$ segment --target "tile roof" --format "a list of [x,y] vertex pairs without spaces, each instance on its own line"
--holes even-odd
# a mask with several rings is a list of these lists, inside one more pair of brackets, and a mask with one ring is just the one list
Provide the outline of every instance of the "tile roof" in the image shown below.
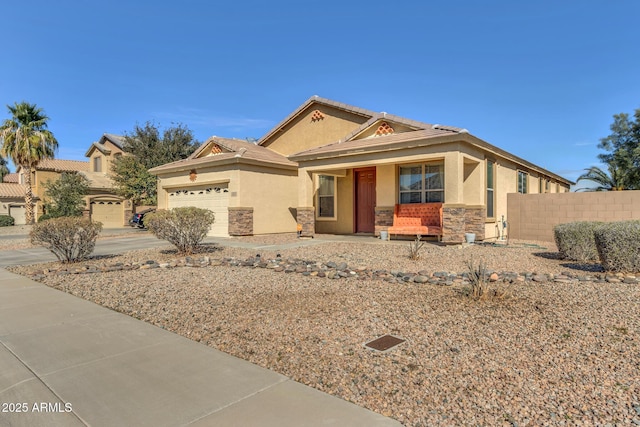
[[[287,159],[286,157],[266,148],[243,140],[224,138],[213,136],[208,139],[188,158],[149,169],[151,173],[155,173],[178,169],[184,169],[199,166],[211,166],[217,163],[223,164],[224,163],[246,162],[261,163],[272,166],[278,166],[288,168],[297,168],[297,164]],[[210,143],[214,143],[223,148],[229,151],[211,156],[197,157]]]
[[108,175],[100,172],[81,171],[80,173],[88,179],[89,183],[89,187],[93,189],[113,189],[113,184],[111,180]]
[[61,172],[86,171],[90,170],[89,169],[89,162],[85,161],[68,160],[54,159],[46,159],[39,162],[35,170],[43,170]]
[[306,158],[320,156],[324,157],[343,153],[356,152],[362,152],[368,149],[372,150],[379,149],[391,148],[395,145],[404,142],[414,140],[421,140],[453,135],[456,134],[449,131],[431,128],[407,132],[389,134],[389,135],[358,139],[341,142],[337,142],[292,154],[288,157],[295,161]]
[[125,139],[123,136],[116,135],[114,134],[104,133],[100,140],[92,143],[85,154],[87,158],[94,147],[104,154],[110,153],[112,151],[105,146],[105,142],[108,141],[112,143],[121,150],[123,150]]
[[3,178],[2,182],[5,183],[19,183],[19,174],[17,173],[9,173],[11,174],[6,174]]
[[24,198],[27,186],[25,185],[13,183],[0,183],[0,197],[5,198]]

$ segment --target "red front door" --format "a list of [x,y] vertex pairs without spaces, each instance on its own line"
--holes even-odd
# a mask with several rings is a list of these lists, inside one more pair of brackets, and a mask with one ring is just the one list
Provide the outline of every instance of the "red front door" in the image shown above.
[[375,230],[375,215],[376,193],[376,177],[375,168],[368,168],[364,169],[354,169],[355,181],[355,230],[359,233],[373,233]]

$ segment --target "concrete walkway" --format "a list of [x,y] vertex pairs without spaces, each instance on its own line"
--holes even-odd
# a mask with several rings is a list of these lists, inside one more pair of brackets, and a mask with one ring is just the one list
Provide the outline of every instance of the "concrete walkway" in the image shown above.
[[[0,269],[0,411],[0,425],[23,426],[317,426],[399,426],[398,422],[293,381],[284,376],[119,313]],[[0,252],[0,259],[8,253]]]

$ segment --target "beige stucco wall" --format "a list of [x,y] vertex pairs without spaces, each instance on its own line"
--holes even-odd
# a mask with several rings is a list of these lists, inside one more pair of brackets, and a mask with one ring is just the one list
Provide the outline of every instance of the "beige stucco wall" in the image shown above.
[[[324,219],[316,218],[316,233],[342,234],[349,234],[354,232],[354,175],[353,170],[348,170],[345,177],[337,177],[337,214],[336,219]],[[315,201],[315,191],[314,194],[314,206],[316,206]]]
[[579,221],[603,221],[636,220],[640,219],[640,191],[622,191],[618,192],[586,192],[539,194],[508,194],[509,234],[513,239],[535,240],[554,242],[553,227],[558,224]]
[[295,209],[297,205],[297,172],[293,170],[279,170],[250,165],[240,165],[233,169],[222,166],[197,169],[197,176],[195,181],[190,180],[189,171],[174,172],[165,174],[160,178],[158,186],[158,209],[167,209],[168,205],[167,188],[197,186],[212,183],[228,182],[229,194],[229,207],[253,207],[254,234],[264,234],[296,231]]
[[280,170],[276,173],[271,169],[248,165],[243,165],[238,175],[239,179],[239,188],[243,189],[238,194],[236,202],[238,207],[253,207],[253,234],[263,234],[289,232],[296,232],[297,184],[297,171],[291,170]]
[[[306,110],[265,142],[263,146],[284,155],[288,155],[337,141],[353,131],[366,121],[366,117],[357,115],[325,105],[313,104]],[[323,119],[315,121],[310,120],[315,110],[320,110],[324,115]]]

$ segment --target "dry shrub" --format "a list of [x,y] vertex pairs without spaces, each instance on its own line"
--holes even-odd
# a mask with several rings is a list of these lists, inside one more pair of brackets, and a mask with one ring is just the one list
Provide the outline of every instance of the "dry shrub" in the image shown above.
[[421,257],[419,253],[423,246],[424,246],[424,242],[421,241],[421,235],[416,235],[416,239],[412,242],[410,243],[409,250],[409,258],[412,260],[417,260]]
[[598,261],[598,251],[596,247],[594,234],[595,230],[602,226],[605,223],[590,221],[582,221],[580,222],[574,222],[556,225],[554,228],[554,239],[559,252],[562,257],[571,260],[579,262]]
[[180,254],[190,254],[194,253],[199,244],[207,235],[215,220],[215,216],[210,210],[192,207],[181,207],[163,211],[159,211],[145,216],[145,225],[157,238],[166,240],[177,248]]
[[595,241],[602,266],[606,271],[621,272],[640,272],[640,221],[622,221],[604,224],[595,231]]
[[468,291],[467,295],[472,298],[480,300],[489,299],[502,299],[509,296],[509,289],[500,289],[497,285],[493,289],[490,285],[488,270],[484,261],[480,261],[478,265],[476,266],[472,259],[467,262],[468,273],[468,277],[471,287]]
[[34,225],[30,233],[31,243],[43,246],[49,250],[57,257],[59,261],[65,263],[79,261],[86,259],[94,250],[96,240],[102,228],[102,224],[98,222],[93,222],[88,219],[80,217],[61,217],[39,222]]

